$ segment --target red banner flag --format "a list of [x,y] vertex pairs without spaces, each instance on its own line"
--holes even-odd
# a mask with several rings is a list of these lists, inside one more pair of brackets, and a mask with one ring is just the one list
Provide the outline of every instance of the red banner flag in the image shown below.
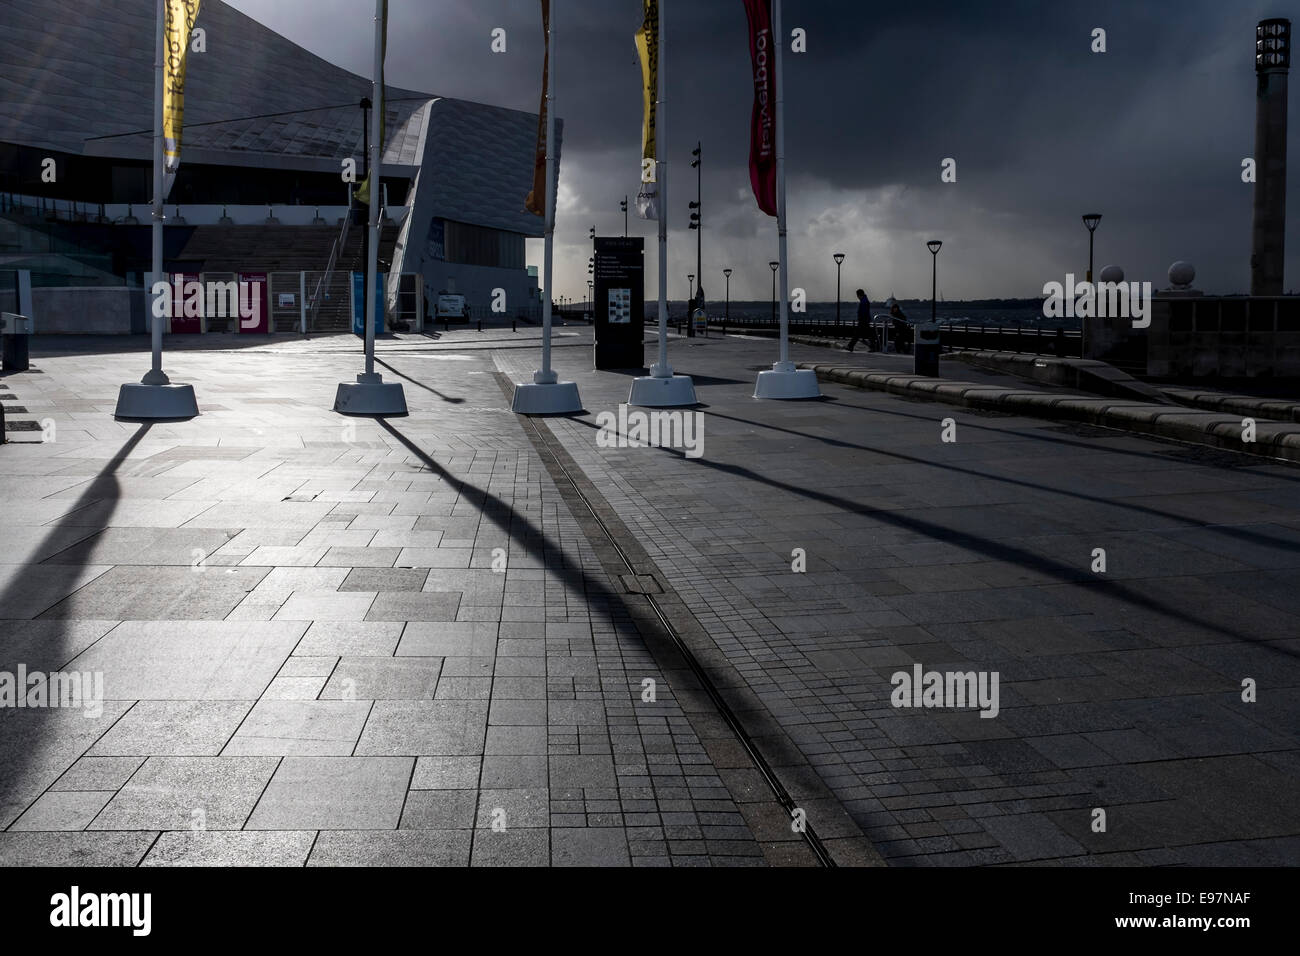
[[525,209],[532,214],[545,217],[547,213],[546,153],[547,149],[546,135],[547,127],[547,95],[549,88],[549,58],[550,46],[549,23],[549,0],[541,0],[543,33],[546,40],[541,98],[538,117],[538,129],[535,153],[533,185],[525,200]]
[[751,58],[753,68],[754,100],[751,122],[750,172],[752,188],[761,210],[771,216],[777,216],[777,192],[775,124],[776,90],[775,63],[773,44],[777,41],[772,32],[771,0],[743,0],[748,16]]

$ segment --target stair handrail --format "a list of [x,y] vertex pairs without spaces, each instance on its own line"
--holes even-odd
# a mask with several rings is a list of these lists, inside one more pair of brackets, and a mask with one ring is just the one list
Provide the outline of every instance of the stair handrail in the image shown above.
[[327,287],[337,263],[339,255],[346,245],[350,223],[352,219],[353,207],[350,199],[349,205],[345,214],[340,235],[336,238],[327,261],[326,267],[313,293],[309,306],[310,322],[314,328],[321,304],[321,293]]

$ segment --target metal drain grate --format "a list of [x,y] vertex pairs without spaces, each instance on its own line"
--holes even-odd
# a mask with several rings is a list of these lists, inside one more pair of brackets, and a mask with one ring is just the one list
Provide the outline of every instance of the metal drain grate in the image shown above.
[[619,577],[624,589],[625,593],[646,595],[662,593],[662,589],[653,575],[621,574]]

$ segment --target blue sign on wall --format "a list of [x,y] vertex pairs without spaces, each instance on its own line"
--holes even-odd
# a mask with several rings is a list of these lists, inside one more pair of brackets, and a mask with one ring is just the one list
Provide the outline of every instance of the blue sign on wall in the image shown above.
[[[363,293],[365,273],[355,271],[351,274],[352,282],[352,331],[359,336],[364,336],[365,308]],[[379,272],[376,277],[375,298],[375,335],[381,335],[384,331],[384,298],[385,274]]]

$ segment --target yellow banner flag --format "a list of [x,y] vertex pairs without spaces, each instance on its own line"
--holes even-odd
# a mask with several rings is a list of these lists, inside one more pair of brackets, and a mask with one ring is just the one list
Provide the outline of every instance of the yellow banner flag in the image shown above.
[[642,151],[643,165],[648,160],[652,165],[656,158],[655,135],[656,108],[658,81],[659,42],[658,29],[658,0],[644,0],[644,18],[642,26],[634,36],[640,59],[643,78],[643,147]]
[[199,10],[200,0],[165,0],[163,108],[164,172],[168,187],[179,167],[183,124],[184,94],[187,54],[190,48],[191,35]]
[[635,43],[639,54],[643,78],[643,114],[642,159],[640,177],[641,184],[637,197],[638,216],[645,219],[658,219],[658,198],[656,156],[656,106],[658,98],[659,64],[659,13],[658,0],[644,0],[644,19],[635,36]]
[[549,88],[549,25],[550,13],[549,0],[541,0],[543,29],[544,35],[547,39],[545,52],[542,88],[534,163],[534,174],[532,188],[525,200],[525,209],[532,214],[545,217],[546,213],[546,141],[547,119],[547,96]]
[[[380,129],[377,147],[379,160],[376,166],[381,166],[384,153],[383,144],[385,132],[386,111],[385,102],[384,67],[386,59],[386,51],[388,0],[382,0],[382,23],[378,101],[372,104],[372,108],[380,110],[379,120]],[[357,199],[361,204],[369,205],[371,180],[376,176],[377,170],[372,168],[366,177],[358,186],[355,193]]]

